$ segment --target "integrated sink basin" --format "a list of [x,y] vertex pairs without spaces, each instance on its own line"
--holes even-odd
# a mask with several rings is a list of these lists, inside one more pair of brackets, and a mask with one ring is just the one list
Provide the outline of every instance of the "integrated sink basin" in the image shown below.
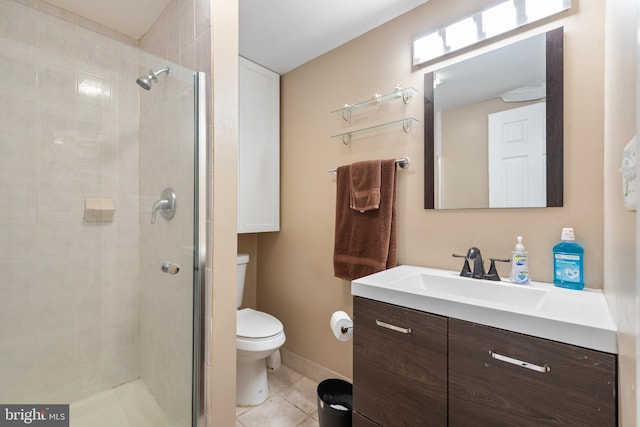
[[512,331],[611,353],[617,353],[617,329],[603,293],[599,290],[585,288],[579,291],[560,288],[547,283],[536,282],[526,285],[512,283],[508,281],[492,281],[461,277],[458,272],[415,266],[402,265],[352,281],[351,286],[352,295],[371,299],[434,314],[473,322]]
[[415,289],[432,296],[457,300],[469,303],[480,302],[491,305],[505,305],[511,307],[537,308],[547,294],[548,290],[525,285],[460,277],[457,273],[415,272],[390,283],[390,286],[396,289]]

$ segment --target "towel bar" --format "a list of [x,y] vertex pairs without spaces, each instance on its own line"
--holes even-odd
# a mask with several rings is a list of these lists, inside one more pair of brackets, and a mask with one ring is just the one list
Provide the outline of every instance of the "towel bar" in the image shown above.
[[[407,157],[403,157],[399,159],[396,159],[396,164],[400,166],[399,167],[404,169],[408,167],[410,163],[410,159]],[[338,168],[334,168],[332,169],[327,170],[328,173],[336,173]]]

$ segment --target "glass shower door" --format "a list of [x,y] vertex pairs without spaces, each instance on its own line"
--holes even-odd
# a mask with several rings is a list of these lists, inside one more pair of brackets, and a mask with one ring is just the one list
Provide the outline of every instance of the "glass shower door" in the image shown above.
[[198,352],[194,353],[194,333],[198,333],[201,323],[195,319],[200,318],[199,281],[199,260],[197,239],[199,215],[197,193],[201,184],[197,181],[198,165],[196,106],[197,87],[194,83],[194,72],[174,64],[168,64],[150,56],[149,65],[150,70],[168,68],[168,75],[158,76],[149,91],[140,88],[140,198],[141,202],[140,277],[140,377],[165,412],[171,424],[191,425],[192,393],[194,386],[194,363],[198,362]]

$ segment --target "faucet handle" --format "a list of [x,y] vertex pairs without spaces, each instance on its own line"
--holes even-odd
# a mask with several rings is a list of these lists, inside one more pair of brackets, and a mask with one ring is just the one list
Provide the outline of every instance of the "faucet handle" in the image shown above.
[[490,268],[486,275],[485,273],[484,279],[485,279],[493,281],[501,281],[501,279],[499,275],[495,266],[495,262],[510,262],[510,259],[500,259],[490,258]]
[[469,264],[468,259],[465,255],[453,254],[451,255],[454,257],[463,258],[465,259],[463,267],[460,273],[460,276],[465,277],[472,277],[472,272]]

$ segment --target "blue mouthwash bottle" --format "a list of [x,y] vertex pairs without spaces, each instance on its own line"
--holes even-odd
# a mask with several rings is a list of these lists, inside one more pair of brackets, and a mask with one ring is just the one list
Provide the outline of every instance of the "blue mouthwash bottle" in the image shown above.
[[560,287],[571,289],[580,290],[584,288],[584,249],[580,245],[576,243],[573,228],[562,228],[561,242],[557,244],[553,247],[554,264],[554,285]]

